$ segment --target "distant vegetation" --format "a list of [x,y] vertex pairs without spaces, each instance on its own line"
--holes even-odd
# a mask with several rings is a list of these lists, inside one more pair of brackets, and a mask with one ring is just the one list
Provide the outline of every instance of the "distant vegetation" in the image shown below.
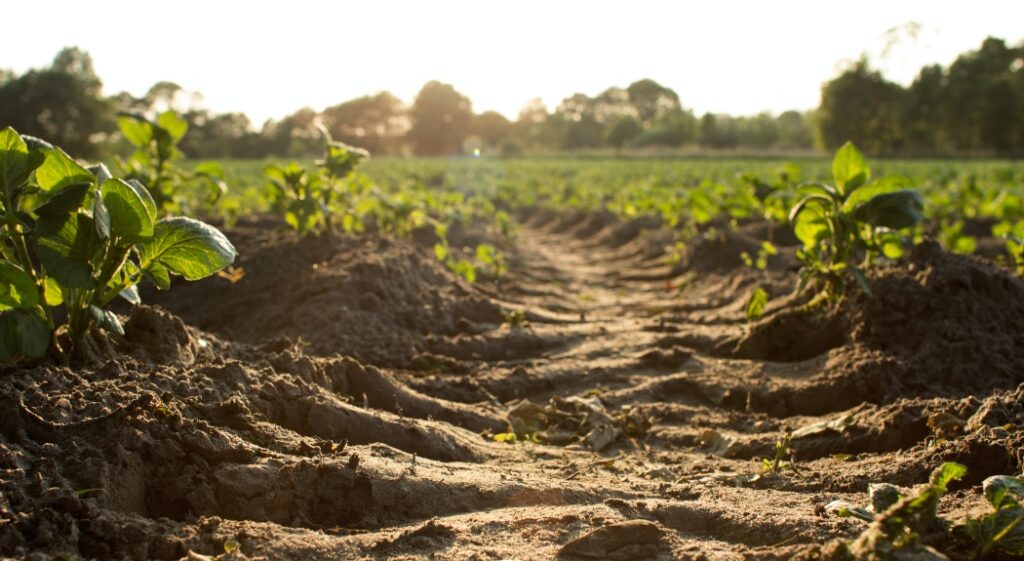
[[[833,151],[849,139],[872,155],[931,156],[1019,156],[1024,154],[1024,43],[1013,48],[1000,39],[987,38],[977,50],[961,54],[950,66],[925,66],[908,88],[889,81],[862,57],[822,87],[820,106],[814,110],[740,116],[707,113],[698,116],[684,106],[677,92],[647,78],[623,87],[611,87],[594,97],[579,92],[565,98],[551,112],[539,99],[528,102],[514,122],[494,111],[475,113],[471,101],[450,85],[434,81],[425,84],[410,107],[387,91],[356,98],[318,111],[305,107],[279,120],[269,120],[257,129],[243,113],[214,113],[189,102],[190,93],[170,81],[157,83],[140,99],[124,92],[106,97],[88,54],[76,48],[63,49],[48,68],[30,70],[20,76],[0,69],[0,127],[11,126],[24,133],[47,139],[87,158],[127,152],[130,148],[117,127],[117,115],[125,112],[154,116],[169,109],[179,109],[191,131],[178,148],[188,157],[213,158],[313,157],[322,150],[317,124],[325,126],[334,139],[378,153],[435,156],[472,153],[477,149],[508,156],[590,150],[609,152],[650,149],[753,152]],[[750,96],[757,96],[757,84],[751,84]]]

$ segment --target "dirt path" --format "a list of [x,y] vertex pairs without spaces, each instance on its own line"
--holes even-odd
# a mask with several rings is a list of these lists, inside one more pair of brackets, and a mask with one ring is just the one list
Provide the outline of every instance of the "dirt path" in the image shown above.
[[[81,556],[177,559],[191,551],[213,556],[238,541],[229,558],[306,559],[786,559],[814,553],[816,545],[857,535],[865,524],[825,514],[824,505],[839,498],[860,504],[871,481],[913,486],[943,461],[961,461],[971,473],[941,512],[960,518],[983,507],[976,484],[989,475],[1020,472],[1021,433],[998,428],[1024,422],[1022,402],[1024,286],[999,271],[960,258],[925,252],[872,278],[882,295],[853,303],[837,315],[808,320],[786,305],[794,283],[792,247],[785,247],[764,272],[740,266],[738,253],[757,247],[760,239],[743,231],[711,230],[688,246],[677,265],[666,261],[667,233],[594,215],[525,214],[515,245],[506,246],[511,272],[498,282],[462,283],[433,259],[430,248],[387,239],[326,237],[284,240],[259,221],[233,231],[245,276],[236,285],[219,278],[176,288],[172,296],[146,295],[177,315],[153,308],[134,309],[117,350],[97,341],[98,363],[75,370],[47,364],[6,372],[0,392],[8,404],[0,418],[1,549],[4,554],[75,552]],[[742,308],[756,285],[773,295],[765,320],[746,326]],[[789,431],[796,431],[777,472],[766,472],[761,461]],[[956,437],[936,438],[927,420],[940,413],[963,424]],[[538,440],[504,443],[493,438],[509,428]],[[525,311],[525,323],[513,327],[501,317],[512,309]]]

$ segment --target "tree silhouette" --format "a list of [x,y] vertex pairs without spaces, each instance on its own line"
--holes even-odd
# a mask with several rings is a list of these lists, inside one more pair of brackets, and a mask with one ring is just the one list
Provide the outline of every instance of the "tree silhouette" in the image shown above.
[[407,136],[412,143],[417,155],[433,156],[457,153],[461,149],[462,143],[469,129],[473,113],[469,99],[457,92],[452,85],[430,80],[419,92],[410,112],[412,126]]
[[16,78],[9,77],[0,83],[0,128],[11,126],[22,133],[40,137],[82,157],[97,156],[98,150],[91,137],[97,133],[110,131],[114,129],[112,102],[102,97],[102,83],[94,72],[91,56],[76,47],[68,47],[59,52],[49,67],[39,70],[31,70]]

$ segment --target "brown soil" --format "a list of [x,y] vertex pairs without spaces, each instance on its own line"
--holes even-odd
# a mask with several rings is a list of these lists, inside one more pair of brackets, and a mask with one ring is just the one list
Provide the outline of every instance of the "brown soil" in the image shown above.
[[[466,284],[434,260],[428,238],[418,242],[328,235],[298,240],[262,218],[246,221],[229,233],[241,252],[241,280],[215,278],[147,297],[150,305],[129,310],[124,340],[95,336],[85,356],[72,366],[46,364],[7,366],[0,375],[0,555],[31,558],[166,559],[222,555],[221,559],[781,559],[814,557],[823,544],[856,536],[866,524],[824,514],[824,505],[838,498],[861,504],[872,481],[912,487],[944,461],[961,461],[970,471],[940,510],[954,520],[984,510],[978,483],[991,474],[1019,474],[1024,463],[1024,283],[993,267],[922,244],[904,263],[872,272],[873,295],[857,295],[832,312],[807,312],[795,288],[793,248],[780,234],[755,223],[734,231],[711,228],[673,265],[664,250],[671,238],[654,219],[618,224],[609,215],[527,211],[517,240],[504,245],[512,270],[505,278]],[[761,473],[761,461],[787,431],[802,428],[792,442],[799,472]],[[782,249],[763,272],[741,266],[737,256],[771,236]],[[773,295],[764,318],[750,326],[743,320],[746,299],[760,285]],[[542,440],[510,444],[493,440],[511,425]],[[954,432],[936,436],[928,419],[949,420]],[[509,310],[525,311],[525,325],[502,323]]]

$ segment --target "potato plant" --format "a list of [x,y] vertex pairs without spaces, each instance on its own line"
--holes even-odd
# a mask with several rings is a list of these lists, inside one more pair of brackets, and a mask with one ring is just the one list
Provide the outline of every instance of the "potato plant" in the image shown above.
[[821,291],[831,299],[837,299],[843,295],[848,275],[853,277],[865,291],[871,292],[862,269],[879,256],[894,258],[902,256],[904,239],[901,230],[914,226],[923,219],[923,199],[916,190],[906,188],[908,181],[894,177],[870,181],[870,170],[863,156],[852,143],[847,142],[836,154],[832,164],[834,184],[813,183],[800,187],[798,200],[790,211],[789,218],[803,247],[797,254],[803,264],[802,281],[816,283]]
[[187,217],[158,217],[157,203],[139,180],[113,178],[104,165],[84,167],[58,148],[8,128],[0,131],[0,184],[3,199],[0,208],[0,276],[5,281],[0,292],[0,358],[44,356],[48,350],[69,351],[79,344],[93,325],[124,334],[118,319],[106,306],[119,296],[133,303],[139,303],[138,283],[146,277],[162,290],[170,287],[172,275],[195,280],[214,274],[232,263],[237,255],[233,246],[220,231],[202,222]]
[[188,209],[185,193],[187,184],[194,184],[194,188],[204,187],[207,193],[199,203],[213,207],[227,191],[222,165],[215,162],[203,162],[197,165],[193,171],[184,170],[176,163],[184,156],[178,147],[188,130],[188,123],[173,111],[165,111],[152,120],[139,113],[122,113],[118,119],[118,127],[122,135],[135,149],[127,160],[118,160],[119,166],[128,179],[135,179],[145,187],[160,213],[175,209],[184,211]]
[[369,157],[369,153],[365,150],[334,141],[327,130],[321,127],[324,144],[324,157],[315,162],[317,170],[310,172],[295,162],[282,166],[272,165],[265,168],[264,174],[271,181],[273,206],[283,214],[287,224],[302,235],[333,227],[335,215],[348,215],[346,211],[351,205],[343,184],[352,174],[359,163]]

